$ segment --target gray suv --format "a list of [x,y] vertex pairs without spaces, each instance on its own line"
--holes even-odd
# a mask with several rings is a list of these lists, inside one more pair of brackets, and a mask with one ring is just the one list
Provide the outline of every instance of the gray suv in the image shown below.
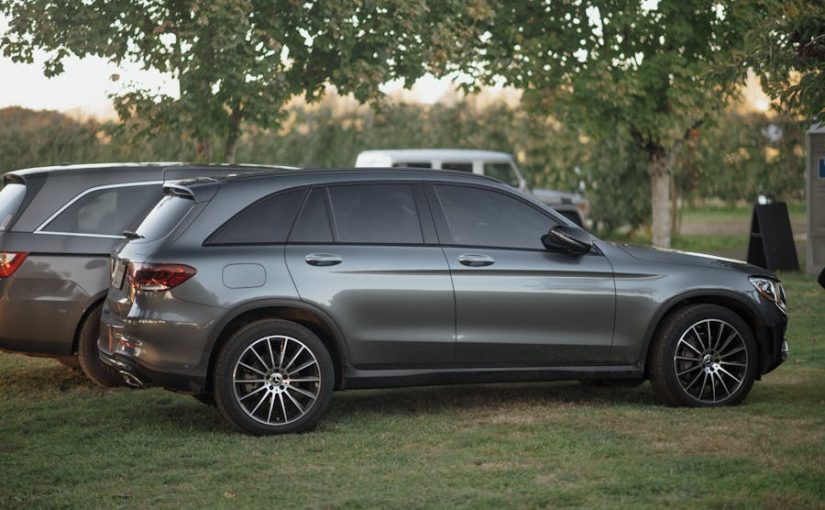
[[477,382],[577,379],[635,383],[649,378],[663,401],[669,405],[716,406],[742,402],[755,380],[785,359],[786,305],[781,283],[768,271],[742,263],[706,256],[619,245],[597,239],[541,203],[491,178],[463,173],[414,169],[345,169],[271,173],[267,175],[190,180],[165,186],[166,195],[115,257],[99,345],[102,358],[133,385],[153,384],[214,399],[221,413],[240,430],[255,434],[294,432],[313,426],[328,406],[334,389]]
[[100,310],[109,285],[110,268],[109,254],[124,237],[123,232],[137,227],[145,215],[163,196],[162,183],[167,179],[179,179],[201,175],[222,175],[230,172],[262,172],[264,167],[226,167],[221,165],[197,167],[168,164],[117,164],[57,166],[12,171],[3,176],[3,186],[0,192],[0,350],[57,358],[66,365],[79,366],[92,381],[105,386],[121,384],[119,375],[101,363],[97,351]]

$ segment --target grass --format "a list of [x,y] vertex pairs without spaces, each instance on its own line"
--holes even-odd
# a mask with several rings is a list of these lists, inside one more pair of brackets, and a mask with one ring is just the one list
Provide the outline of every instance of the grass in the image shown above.
[[[315,431],[293,436],[256,438],[236,433],[210,408],[189,397],[159,390],[97,389],[53,361],[0,354],[0,508],[207,508],[267,507],[296,508],[660,508],[664,506],[718,508],[825,508],[825,334],[822,328],[825,293],[811,277],[785,274],[792,316],[789,332],[791,359],[756,385],[742,406],[712,410],[673,409],[658,405],[648,383],[637,389],[591,389],[572,382],[463,386],[343,392],[335,395],[330,412]],[[681,240],[683,249],[706,251],[729,241],[697,236]]]

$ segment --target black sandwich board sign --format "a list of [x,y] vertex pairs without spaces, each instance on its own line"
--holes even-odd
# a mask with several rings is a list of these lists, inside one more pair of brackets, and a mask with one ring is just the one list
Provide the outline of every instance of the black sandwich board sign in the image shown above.
[[771,270],[798,271],[799,267],[787,206],[784,202],[775,202],[763,205],[759,204],[755,205],[753,210],[747,260],[751,264]]

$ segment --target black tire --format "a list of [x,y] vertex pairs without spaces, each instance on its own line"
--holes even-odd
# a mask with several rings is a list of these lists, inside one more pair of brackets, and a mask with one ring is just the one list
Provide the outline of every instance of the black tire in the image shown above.
[[102,307],[97,305],[87,316],[81,327],[78,338],[78,362],[81,369],[87,378],[96,384],[103,387],[114,387],[122,384],[122,379],[115,371],[100,360],[97,345]]
[[619,388],[633,388],[641,386],[647,380],[643,378],[635,378],[631,379],[586,379],[580,380],[581,384],[588,387]]
[[656,338],[650,361],[650,380],[655,391],[663,402],[672,406],[707,407],[738,404],[746,397],[756,378],[758,363],[758,352],[754,336],[746,322],[737,314],[729,309],[717,305],[699,304],[682,308],[665,319]]
[[[239,430],[255,435],[265,435],[301,432],[314,427],[329,406],[334,388],[334,369],[331,356],[322,341],[311,331],[296,323],[278,319],[267,319],[248,324],[233,335],[220,350],[213,372],[215,402],[222,415]],[[236,376],[239,381],[249,380],[254,382],[236,384]],[[281,345],[285,346],[285,354],[280,354]]]

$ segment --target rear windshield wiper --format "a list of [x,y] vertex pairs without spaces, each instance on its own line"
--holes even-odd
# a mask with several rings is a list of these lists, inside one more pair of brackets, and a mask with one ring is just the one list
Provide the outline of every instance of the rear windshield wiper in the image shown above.
[[122,233],[123,236],[129,240],[144,239],[144,236],[130,230],[124,230]]

